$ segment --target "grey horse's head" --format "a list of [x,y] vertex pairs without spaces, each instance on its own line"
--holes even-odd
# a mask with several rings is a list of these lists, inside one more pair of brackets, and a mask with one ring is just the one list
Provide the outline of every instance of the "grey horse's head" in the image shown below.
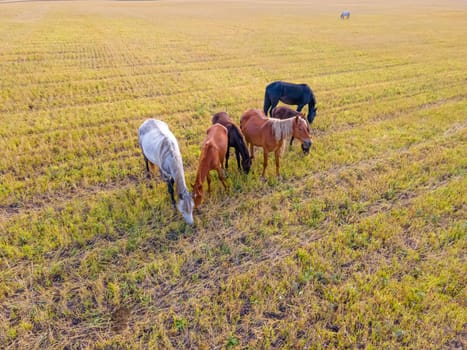
[[191,193],[187,191],[183,192],[185,193],[180,194],[180,196],[179,201],[177,205],[177,209],[179,210],[187,224],[192,225],[194,224],[193,213],[194,204]]

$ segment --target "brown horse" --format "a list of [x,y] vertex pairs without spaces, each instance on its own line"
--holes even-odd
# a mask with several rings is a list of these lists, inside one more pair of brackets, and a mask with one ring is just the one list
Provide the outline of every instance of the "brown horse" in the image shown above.
[[[219,112],[214,114],[212,118],[212,124],[218,123],[226,127],[228,131],[228,147],[226,155],[225,164],[225,168],[228,169],[229,151],[230,147],[234,147],[237,161],[238,169],[242,169],[248,175],[251,165],[251,160],[245,140],[243,135],[238,127],[232,120],[226,112]],[[240,154],[242,158],[241,165],[240,164]]]
[[[271,117],[274,118],[284,120],[284,119],[295,118],[293,117],[299,116],[305,119],[305,114],[301,112],[296,111],[289,107],[285,106],[280,106],[273,108],[271,112]],[[292,146],[293,141],[294,137],[292,136],[290,140],[290,146]],[[303,152],[308,153],[303,147],[302,143],[302,148]]]
[[273,119],[267,118],[261,110],[255,109],[250,109],[243,113],[240,122],[240,127],[244,135],[247,142],[250,146],[251,155],[252,159],[254,155],[253,150],[255,145],[263,148],[264,157],[262,177],[264,177],[268,161],[268,153],[275,152],[276,175],[279,176],[279,160],[281,149],[285,139],[292,136],[302,141],[304,149],[309,151],[312,143],[308,126],[305,120],[298,116],[294,118],[283,120]]
[[203,198],[203,184],[206,178],[207,179],[208,187],[208,191],[211,191],[210,182],[211,184],[211,179],[209,173],[210,170],[216,170],[221,181],[225,189],[227,188],[221,168],[223,169],[223,162],[227,151],[228,143],[227,129],[222,124],[215,124],[207,129],[207,135],[203,141],[199,165],[195,182],[192,186],[193,188],[193,198],[196,209],[202,202]]
[[298,116],[296,115],[303,117],[301,118],[305,118],[305,114],[301,112],[298,112],[286,106],[279,106],[274,108],[273,108],[271,112],[271,117],[274,118],[283,120],[286,119],[292,118]]

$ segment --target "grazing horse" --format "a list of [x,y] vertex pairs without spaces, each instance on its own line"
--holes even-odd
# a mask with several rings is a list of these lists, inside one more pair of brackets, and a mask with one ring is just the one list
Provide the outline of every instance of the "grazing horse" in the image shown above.
[[343,11],[340,16],[340,18],[341,20],[346,18],[347,19],[351,18],[350,17],[350,11]]
[[[229,148],[234,146],[238,168],[239,170],[242,169],[247,175],[251,167],[251,159],[245,142],[244,137],[237,125],[235,125],[226,112],[219,112],[214,114],[212,118],[212,124],[218,123],[226,127],[228,131],[228,147],[226,155],[225,164],[225,168],[228,169],[228,162],[230,154]],[[240,163],[240,154],[242,158],[241,166]]]
[[[306,118],[304,114],[300,112],[298,112],[286,106],[279,106],[274,108],[273,108],[271,112],[271,116],[272,118],[281,119],[281,120],[293,118],[297,116],[304,118]],[[306,150],[304,149],[304,145],[302,143],[302,148],[303,152],[308,153],[310,149]],[[292,135],[290,142],[290,146],[292,145],[294,137]]]
[[148,119],[139,127],[139,142],[146,164],[146,169],[148,176],[150,173],[150,168],[153,173],[158,165],[162,178],[167,184],[172,203],[175,208],[174,189],[174,182],[176,185],[179,200],[177,207],[183,216],[186,222],[191,225],[193,224],[193,217],[192,213],[194,204],[191,195],[186,186],[182,158],[176,138],[169,129],[168,125],[163,121],[152,119]]
[[312,91],[308,85],[304,84],[296,84],[279,81],[277,81],[268,85],[265,90],[264,106],[263,109],[265,115],[268,115],[269,111],[276,107],[279,101],[289,105],[297,105],[297,111],[300,113],[304,106],[308,104],[308,114],[307,118],[309,123],[311,124],[316,116],[316,100]]
[[240,122],[240,127],[250,148],[252,159],[254,155],[254,146],[259,146],[263,148],[264,159],[262,177],[264,177],[268,161],[268,153],[275,152],[276,175],[279,176],[279,158],[284,140],[291,136],[301,140],[306,150],[310,149],[312,143],[310,135],[308,131],[308,126],[305,120],[297,116],[295,118],[282,120],[267,118],[259,109],[250,109],[243,113]]
[[211,184],[211,179],[209,173],[210,170],[216,170],[221,181],[225,189],[227,188],[222,171],[224,158],[226,154],[228,146],[228,139],[227,130],[222,124],[215,124],[208,128],[207,133],[202,145],[201,155],[195,182],[192,186],[193,188],[193,197],[196,209],[200,205],[203,199],[203,184],[206,178],[207,179],[208,187],[208,191],[211,191],[210,182]]

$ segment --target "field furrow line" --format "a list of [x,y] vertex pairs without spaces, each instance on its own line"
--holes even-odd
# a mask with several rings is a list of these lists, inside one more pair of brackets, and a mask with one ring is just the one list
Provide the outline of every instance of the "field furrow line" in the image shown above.
[[[226,65],[230,60],[223,60],[218,63],[204,67],[196,68],[191,68],[184,65],[181,67],[174,67],[169,70],[160,69],[161,65],[155,64],[138,65],[134,66],[128,65],[118,65],[118,70],[114,65],[106,68],[112,68],[114,73],[109,75],[97,75],[94,70],[90,71],[97,76],[84,79],[74,79],[72,83],[79,83],[112,80],[118,78],[133,77],[142,77],[154,74],[165,76],[171,76],[176,73],[217,72],[225,70],[233,70],[237,71],[242,69],[251,68],[258,68],[264,64],[256,62],[247,64],[235,64],[238,60],[233,60],[232,64]],[[39,72],[35,72],[33,77],[29,74],[24,74],[27,81],[18,83],[18,80],[21,81],[22,75],[18,75],[15,81],[15,87],[20,88],[40,86],[44,88],[61,84],[69,84],[70,80],[58,80],[31,82],[31,78],[36,79]],[[424,66],[424,64],[414,62],[410,63],[399,63],[389,64],[383,61],[384,64],[373,67],[362,68],[358,70],[359,73],[366,71],[368,72],[391,68],[395,68],[401,66],[405,67]],[[325,76],[342,74],[355,72],[355,70],[330,71],[321,73],[317,76]],[[132,73],[117,73],[127,68],[131,69]],[[12,86],[4,82],[0,87],[7,88]],[[70,75],[77,72],[75,69],[71,69],[67,72]],[[308,62],[304,57],[303,61],[294,61],[298,64]],[[134,72],[140,68],[143,68],[141,72]],[[66,70],[61,70],[61,73],[67,73]],[[49,71],[44,71],[48,76]],[[152,67],[154,69],[146,69]]]
[[[190,58],[183,60],[176,57],[170,63],[154,64],[154,62],[144,63],[127,63],[119,64],[118,68],[144,68],[157,66],[165,73],[182,71],[188,67],[193,64],[202,64],[207,63],[214,66],[214,63],[221,62],[221,66],[226,63],[242,62],[237,58],[232,58],[230,54],[225,54],[219,54],[215,56],[209,55],[202,57]],[[84,58],[92,61],[94,57],[99,59],[99,55],[91,51],[86,51],[87,55],[76,57],[78,58],[71,57],[67,58],[59,57],[53,59],[49,57],[44,57],[43,53],[32,51],[24,57],[3,61],[0,66],[10,66],[19,62],[36,65],[40,62],[47,62],[51,66],[63,68],[80,66]],[[268,53],[263,55],[254,55],[260,60],[270,62],[275,58],[283,58],[283,52]],[[309,62],[309,53],[301,53],[294,56],[294,61],[299,62]],[[93,69],[102,69],[115,68],[115,65],[109,63],[105,65],[103,64],[94,65]],[[386,62],[379,58],[367,57],[373,63]],[[325,52],[318,57],[315,53],[316,60],[324,60],[327,56]],[[43,70],[38,70],[37,73],[43,73],[48,71],[45,69]],[[63,65],[62,62],[71,62],[70,65]],[[178,67],[172,67],[175,63]],[[163,69],[166,67],[170,67],[170,69]],[[328,66],[333,67],[330,63]],[[87,49],[92,51],[92,48]],[[79,64],[71,63],[76,62]],[[122,57],[129,58],[124,56]]]
[[[137,83],[137,79],[143,77],[147,78],[151,74],[146,72],[129,75],[116,75],[111,78],[97,78],[82,80],[55,82],[45,85],[41,83],[24,85],[32,88],[35,86],[39,85],[43,88],[49,87],[54,87],[58,90],[62,91],[61,87],[65,85],[69,87],[70,84],[79,84],[86,82],[95,84],[96,81],[103,82],[108,82],[112,81],[114,86],[122,86],[121,82],[130,83]],[[358,89],[362,89],[390,84],[397,82],[398,83],[414,81],[415,80],[419,83],[419,76],[415,77],[416,71],[412,76],[402,78],[398,77],[394,77],[389,80],[383,80],[367,82],[363,85],[359,84]],[[337,93],[346,89],[357,89],[353,83],[349,80],[350,85],[348,87],[342,86],[333,89],[329,88],[320,91],[321,94],[331,93]],[[179,89],[174,93],[161,93],[157,96],[164,96],[168,97],[178,93],[190,92],[194,93],[204,91],[205,89],[195,90],[191,89]],[[435,74],[447,80],[447,76],[453,74],[457,73],[457,71],[449,70],[444,70]],[[289,78],[293,81],[297,81],[309,79],[317,79],[308,75],[303,77],[293,76]],[[234,68],[236,72],[240,69],[255,67],[255,65],[249,65]],[[132,88],[132,93],[136,96],[142,93]],[[229,87],[232,89],[237,89],[246,86],[242,85]],[[218,71],[230,71],[227,69],[219,68]],[[158,73],[157,80],[162,79]],[[433,80],[433,75],[429,77]],[[256,85],[251,84],[251,87]],[[86,86],[81,87],[85,88]]]

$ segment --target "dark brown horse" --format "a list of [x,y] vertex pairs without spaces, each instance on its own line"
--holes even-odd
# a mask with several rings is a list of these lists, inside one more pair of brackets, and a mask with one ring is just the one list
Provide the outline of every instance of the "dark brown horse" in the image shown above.
[[285,139],[291,136],[293,136],[303,142],[304,149],[309,150],[312,143],[310,135],[308,131],[308,126],[305,120],[298,116],[291,119],[281,120],[267,118],[261,110],[255,109],[250,109],[243,114],[240,121],[240,127],[244,135],[247,142],[250,146],[250,152],[252,159],[254,155],[254,146],[258,146],[263,148],[264,157],[262,177],[264,177],[268,161],[268,153],[275,152],[276,175],[279,176],[279,158],[281,153],[281,149]]
[[[306,120],[305,118],[305,114],[301,112],[298,112],[289,107],[285,106],[279,106],[274,108],[273,108],[271,112],[271,116],[272,118],[281,119],[281,120],[293,118],[297,116],[299,116]],[[292,145],[294,137],[292,136],[290,140],[290,146]],[[308,153],[309,149],[307,152],[303,147],[302,143],[302,148],[303,152]]]
[[[226,127],[228,131],[228,147],[226,155],[225,164],[225,168],[228,169],[228,162],[230,154],[229,148],[234,146],[238,168],[239,170],[242,169],[248,175],[251,165],[251,160],[245,140],[243,135],[237,125],[234,124],[234,123],[226,112],[219,112],[214,114],[212,118],[212,124],[218,123]],[[240,154],[242,158],[241,165],[240,164]]]
[[282,120],[292,118],[298,116],[305,118],[305,114],[301,112],[298,112],[286,106],[279,106],[272,109],[271,116],[273,118],[280,119]]
[[216,170],[219,178],[226,190],[227,188],[223,173],[223,162],[227,151],[228,143],[227,129],[222,124],[215,124],[207,129],[207,135],[203,141],[199,165],[195,182],[192,186],[193,188],[193,198],[196,209],[200,205],[203,199],[203,184],[206,178],[207,180],[209,193],[211,190],[210,184],[211,180],[209,173],[210,170]]

